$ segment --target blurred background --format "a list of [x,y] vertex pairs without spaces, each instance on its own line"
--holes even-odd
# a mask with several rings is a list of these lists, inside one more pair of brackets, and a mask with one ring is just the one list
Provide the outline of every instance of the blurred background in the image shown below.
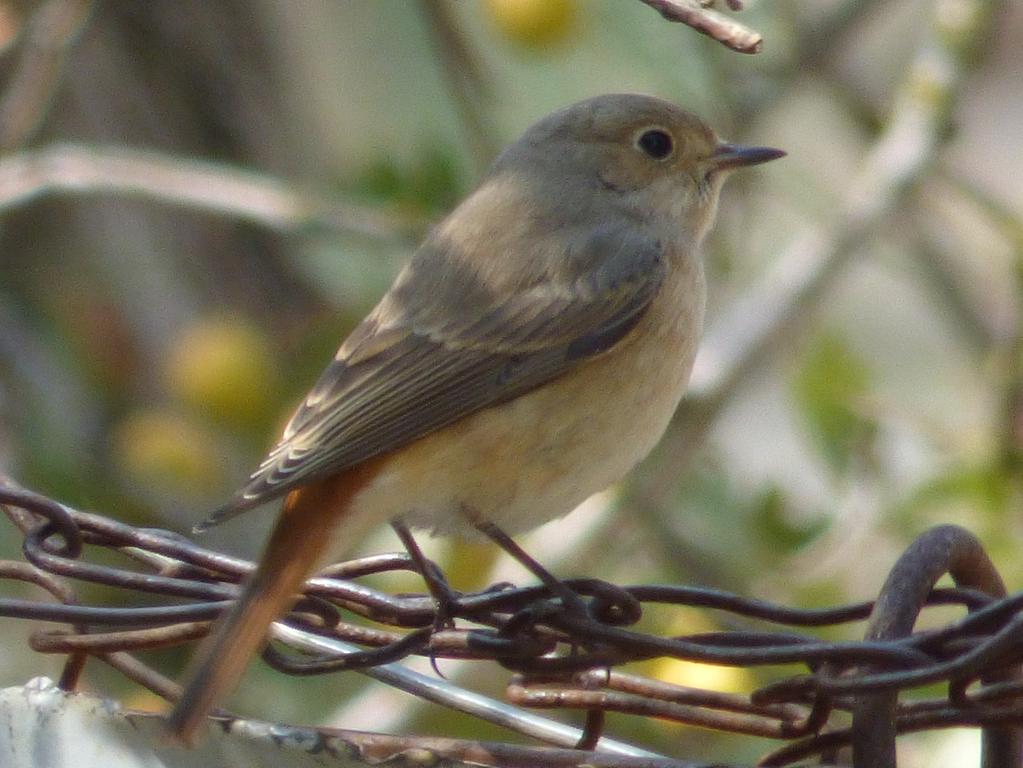
[[[705,247],[711,290],[707,334],[688,400],[660,448],[633,476],[562,520],[521,538],[523,546],[560,575],[711,586],[805,607],[872,598],[903,546],[932,524],[956,521],[981,537],[1012,590],[1023,582],[1020,499],[1023,440],[1023,155],[1018,149],[1023,123],[1023,4],[975,0],[759,0],[734,17],[765,36],[762,54],[738,54],[634,0],[245,0],[99,3],[82,0],[0,1],[0,469],[35,490],[124,521],[185,532],[236,488],[275,439],[284,421],[344,337],[383,292],[422,232],[470,190],[499,148],[551,109],[600,92],[641,90],[696,110],[727,139],[785,148],[789,158],[734,177],[723,194],[719,224]],[[256,665],[231,705],[256,716],[364,729],[515,739],[348,674],[294,681]],[[753,761],[767,742],[612,716],[608,733],[685,758]],[[425,540],[457,588],[469,590],[502,579],[531,580],[490,547]],[[951,732],[903,739],[905,765],[975,765],[975,735]],[[28,625],[4,621],[0,683],[16,686],[35,674],[56,675],[60,662],[25,649]],[[690,685],[745,692],[766,680],[749,672],[661,661],[640,671]],[[273,515],[266,509],[214,530],[203,542],[252,557]],[[157,704],[96,664],[87,671],[86,684],[141,708]],[[714,629],[715,615],[647,616],[644,628],[664,634]],[[445,662],[444,674],[501,696],[505,673]],[[388,529],[359,546],[370,553],[399,547]],[[0,538],[0,557],[18,557],[20,538],[11,527]],[[168,653],[153,662],[176,675],[185,654]],[[132,597],[86,590],[86,599],[120,603]],[[389,578],[380,587],[417,590],[416,582]]]

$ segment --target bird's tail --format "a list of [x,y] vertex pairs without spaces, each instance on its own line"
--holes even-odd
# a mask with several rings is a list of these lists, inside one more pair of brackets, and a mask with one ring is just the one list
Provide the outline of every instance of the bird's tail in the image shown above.
[[231,692],[242,677],[251,657],[263,647],[271,623],[282,615],[296,599],[303,584],[325,552],[335,525],[344,514],[352,498],[368,480],[364,472],[351,472],[293,491],[287,497],[258,567],[244,586],[241,597],[218,623],[193,663],[181,696],[169,717],[168,730],[172,738],[187,744],[193,743],[197,731],[210,709]]

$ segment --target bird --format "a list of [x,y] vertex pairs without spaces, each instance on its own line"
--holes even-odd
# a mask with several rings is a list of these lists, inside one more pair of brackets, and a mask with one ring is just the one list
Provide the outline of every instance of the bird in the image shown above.
[[236,686],[251,658],[265,643],[270,625],[293,605],[307,576],[379,524],[390,521],[401,534],[411,526],[446,535],[486,536],[513,547],[511,536],[568,513],[591,495],[618,481],[657,444],[685,391],[702,330],[706,292],[700,245],[715,218],[721,184],[732,171],[783,157],[783,150],[724,142],[699,117],[671,102],[642,94],[604,94],[562,108],[536,122],[500,154],[474,191],[428,233],[377,305],[346,339],[292,417],[279,441],[233,499],[196,527],[197,532],[283,496],[282,509],[254,572],[199,652],[166,726],[174,739],[191,744],[208,711]]

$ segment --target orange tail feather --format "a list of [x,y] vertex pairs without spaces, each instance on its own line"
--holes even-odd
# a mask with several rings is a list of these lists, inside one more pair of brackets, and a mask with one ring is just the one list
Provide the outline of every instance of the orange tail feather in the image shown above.
[[375,474],[370,466],[362,465],[356,469],[289,493],[258,567],[244,587],[241,597],[219,621],[193,663],[181,696],[168,718],[168,731],[175,740],[190,744],[210,709],[232,691],[243,675],[251,657],[264,646],[270,624],[285,613],[296,600],[303,584],[326,551],[333,529],[343,517],[353,497]]

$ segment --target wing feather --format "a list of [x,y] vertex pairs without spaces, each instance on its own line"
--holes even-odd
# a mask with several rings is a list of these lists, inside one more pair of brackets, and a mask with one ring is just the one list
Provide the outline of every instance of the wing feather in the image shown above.
[[[585,274],[567,283],[549,279],[519,291],[502,302],[491,302],[469,314],[461,307],[454,313],[441,296],[401,295],[394,288],[382,302],[400,322],[384,324],[377,310],[362,323],[322,375],[285,429],[284,435],[236,497],[197,528],[205,528],[303,485],[397,448],[475,412],[519,396],[615,345],[639,321],[663,281],[665,266],[661,245],[628,228],[597,233],[585,243]],[[419,269],[451,270],[439,256],[412,264]]]

